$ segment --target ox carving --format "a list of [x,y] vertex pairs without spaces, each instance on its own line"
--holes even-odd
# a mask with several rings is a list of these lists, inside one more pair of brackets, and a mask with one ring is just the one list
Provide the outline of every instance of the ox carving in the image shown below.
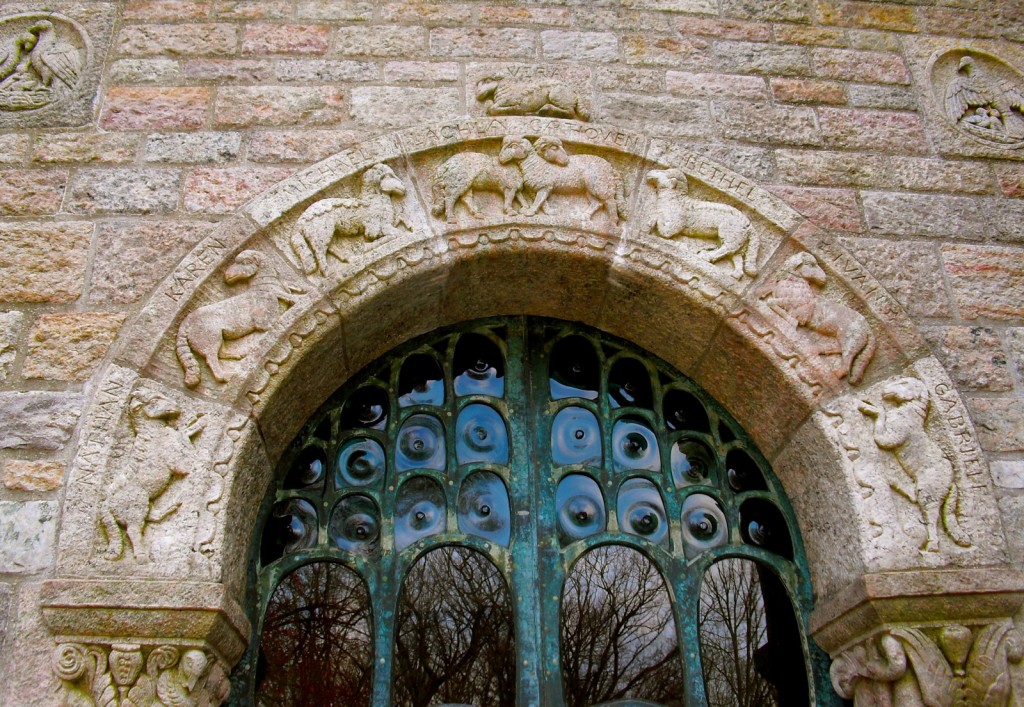
[[717,240],[721,243],[706,250],[705,256],[709,262],[714,263],[726,258],[731,258],[734,278],[741,279],[744,275],[755,277],[758,273],[759,236],[748,218],[738,209],[730,205],[699,200],[689,196],[687,176],[679,169],[649,171],[646,180],[656,188],[656,206],[646,230],[666,239],[674,239],[681,236]]
[[102,500],[99,519],[106,536],[107,545],[103,557],[108,560],[117,560],[124,556],[126,536],[135,560],[140,563],[151,562],[145,535],[146,525],[164,520],[180,507],[181,501],[174,491],[175,481],[192,473],[200,462],[194,442],[206,426],[201,413],[184,425],[180,424],[181,410],[175,402],[155,391],[139,388],[131,393],[128,409],[128,424],[132,435],[131,448],[126,460],[110,481],[108,489]]
[[889,476],[890,487],[919,507],[924,518],[927,537],[921,548],[922,552],[938,552],[939,538],[943,532],[961,547],[971,547],[971,538],[960,526],[957,516],[959,492],[955,482],[954,467],[939,445],[930,438],[926,427],[931,407],[930,393],[926,385],[917,378],[907,377],[887,382],[881,390],[880,400],[863,400],[858,409],[873,421],[873,438],[877,446],[894,457],[904,476]]
[[819,290],[825,285],[826,275],[815,257],[809,253],[804,252],[788,257],[776,278],[763,289],[760,297],[771,310],[794,328],[804,327],[834,341],[834,345],[815,346],[816,355],[840,355],[839,378],[848,377],[849,384],[856,385],[860,383],[873,356],[877,345],[869,324],[864,316],[844,304],[831,301],[821,296]]
[[331,249],[335,237],[361,239],[370,243],[382,237],[396,237],[410,233],[413,229],[407,220],[401,203],[406,193],[406,187],[387,164],[378,163],[365,170],[361,178],[359,196],[355,198],[330,198],[317,201],[307,208],[299,218],[290,239],[290,244],[305,273],[327,275],[327,257],[329,253],[344,263],[348,259]]
[[281,305],[290,306],[296,303],[296,295],[303,294],[303,290],[283,284],[278,274],[262,253],[254,250],[241,251],[225,270],[223,277],[226,285],[245,288],[240,292],[217,302],[199,307],[185,316],[178,329],[175,350],[184,371],[184,382],[191,389],[200,384],[201,374],[196,355],[203,357],[215,382],[226,383],[232,373],[223,361],[242,359],[250,353],[253,341],[237,343],[253,334],[265,332],[279,319]]
[[552,78],[539,78],[527,80],[514,80],[499,74],[485,77],[476,83],[476,99],[485,103],[485,110],[488,115],[533,115],[584,120],[590,120],[590,111],[577,91],[562,81]]

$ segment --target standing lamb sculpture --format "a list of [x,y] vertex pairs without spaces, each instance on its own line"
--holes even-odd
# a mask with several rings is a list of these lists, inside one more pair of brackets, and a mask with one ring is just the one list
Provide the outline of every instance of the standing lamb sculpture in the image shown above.
[[550,78],[542,78],[534,80],[513,80],[501,75],[492,75],[479,80],[476,85],[476,99],[485,103],[485,109],[488,115],[537,115],[584,120],[589,120],[590,112],[576,90],[559,80]]
[[734,278],[741,279],[744,274],[754,278],[758,273],[759,236],[747,216],[731,205],[698,200],[688,195],[688,182],[684,173],[677,169],[648,171],[647,179],[656,189],[656,206],[648,230],[668,240],[681,236],[697,238],[719,239],[721,244],[706,251],[705,256],[712,264],[731,256]]
[[540,136],[532,144],[525,138],[505,139],[498,160],[503,164],[516,163],[521,171],[525,189],[536,194],[533,203],[522,213],[526,216],[533,216],[544,206],[552,193],[581,194],[586,196],[590,204],[588,218],[592,218],[602,206],[607,212],[612,224],[617,226],[620,218],[626,219],[624,212],[626,194],[623,179],[607,160],[597,156],[584,154],[570,157],[557,137]]
[[[450,224],[455,222],[455,206],[461,202],[477,220],[483,217],[473,199],[474,190],[496,192],[503,196],[503,208],[506,215],[514,214],[513,201],[517,201],[523,209],[529,205],[523,193],[523,177],[517,165],[500,163],[497,158],[478,152],[465,152],[453,155],[436,169],[432,184],[432,212],[437,216],[443,215]],[[503,140],[502,150],[510,141],[526,139],[508,136]]]
[[[372,242],[384,236],[397,237],[411,232],[411,228],[398,201],[406,194],[405,186],[388,165],[378,162],[362,174],[359,198],[328,198],[315,202],[299,217],[289,242],[306,275],[317,273],[327,275],[327,256],[335,236],[346,238],[362,238],[367,242]],[[335,254],[343,263],[348,260]]]

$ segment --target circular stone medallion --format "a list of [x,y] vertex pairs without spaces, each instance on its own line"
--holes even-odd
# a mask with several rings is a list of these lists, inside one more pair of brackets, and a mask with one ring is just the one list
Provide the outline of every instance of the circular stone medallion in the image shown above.
[[1024,147],[1024,75],[997,57],[984,52],[961,48],[942,53],[934,62],[931,69],[931,78],[934,94],[942,113],[960,131],[978,141],[1008,149]]
[[30,13],[0,18],[0,57],[5,57],[0,63],[0,111],[31,111],[59,102],[73,94],[81,81],[89,61],[89,47],[83,31],[71,19],[52,13]]

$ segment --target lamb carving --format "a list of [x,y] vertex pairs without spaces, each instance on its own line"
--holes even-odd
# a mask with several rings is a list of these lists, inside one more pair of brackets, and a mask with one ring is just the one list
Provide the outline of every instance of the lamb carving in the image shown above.
[[533,216],[543,207],[547,212],[547,199],[553,193],[587,196],[590,207],[587,218],[592,218],[602,207],[606,210],[613,226],[617,225],[620,218],[626,218],[624,211],[626,194],[623,179],[607,160],[595,155],[575,155],[570,158],[560,139],[541,135],[532,143],[524,137],[508,137],[503,143],[498,160],[503,164],[516,163],[521,171],[525,190],[536,194],[533,203],[522,212],[526,216]]
[[560,80],[549,78],[541,78],[529,80],[513,80],[499,74],[486,77],[476,83],[476,99],[485,103],[485,109],[488,115],[536,115],[584,120],[589,120],[590,112],[583,100],[575,90]]
[[680,236],[720,240],[720,245],[712,247],[704,254],[712,264],[727,257],[732,259],[733,277],[740,280],[744,274],[754,278],[758,272],[759,236],[748,218],[738,209],[730,205],[698,200],[688,195],[688,182],[684,173],[677,169],[648,171],[647,180],[656,188],[656,205],[648,230],[666,239],[673,239]]
[[191,388],[197,387],[202,377],[195,354],[201,356],[206,362],[212,376],[218,383],[225,383],[232,373],[222,360],[239,360],[248,355],[250,347],[234,343],[250,335],[268,330],[280,316],[281,303],[290,306],[296,303],[295,295],[304,293],[301,289],[284,285],[272,266],[267,264],[263,254],[254,250],[243,250],[224,271],[223,279],[227,285],[245,285],[244,291],[220,301],[202,306],[187,314],[179,326],[175,350],[184,371],[184,383]]
[[122,527],[137,563],[149,563],[150,557],[144,535],[146,524],[162,521],[178,509],[182,503],[169,490],[174,480],[190,475],[199,462],[194,440],[205,428],[205,422],[199,414],[183,428],[179,428],[180,408],[172,400],[157,392],[140,388],[131,393],[128,409],[128,424],[133,436],[131,448],[125,467],[114,476],[102,501],[99,518],[107,538],[107,546],[103,556],[106,560],[117,560],[123,555],[125,548]]
[[818,347],[815,352],[819,355],[839,354],[841,358],[839,378],[847,377],[851,385],[859,384],[875,352],[876,342],[868,322],[861,314],[843,304],[823,298],[815,289],[825,286],[826,275],[813,254],[802,252],[789,257],[780,270],[780,276],[766,286],[760,296],[770,309],[795,328],[803,327],[835,340],[835,347]]
[[954,467],[939,445],[929,437],[926,426],[931,404],[928,387],[917,378],[905,377],[888,382],[881,390],[880,401],[863,400],[858,409],[865,415],[873,419],[873,438],[878,447],[892,454],[906,477],[891,477],[888,482],[894,490],[918,506],[924,518],[927,537],[920,550],[926,552],[939,551],[939,535],[943,530],[958,546],[971,547],[971,539],[960,527],[956,513],[959,500],[959,491],[954,482]]
[[[522,208],[528,207],[528,202],[523,194],[523,176],[515,164],[502,164],[497,158],[477,152],[464,152],[452,156],[439,166],[434,175],[432,186],[432,212],[437,216],[443,215],[450,224],[455,222],[455,206],[461,202],[477,220],[483,217],[473,199],[474,190],[496,192],[502,195],[505,215],[514,214],[513,201],[517,201]],[[523,138],[505,137],[502,150],[509,141]]]
[[[397,237],[409,233],[412,229],[399,202],[406,193],[405,186],[388,165],[378,162],[362,174],[359,198],[327,198],[316,202],[306,209],[299,218],[290,239],[290,245],[306,274],[327,274],[327,256],[335,236],[346,238],[362,238],[367,242],[372,242],[384,236]],[[331,253],[343,262],[347,261],[344,257]]]

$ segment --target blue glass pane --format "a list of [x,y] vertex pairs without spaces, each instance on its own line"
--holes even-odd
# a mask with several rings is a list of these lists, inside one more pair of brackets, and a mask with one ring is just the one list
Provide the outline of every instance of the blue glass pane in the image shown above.
[[399,552],[420,539],[445,532],[447,527],[445,495],[438,483],[426,477],[416,477],[405,482],[400,488],[397,496],[394,522],[395,544]]
[[444,430],[440,420],[430,415],[412,415],[403,425],[398,436],[395,461],[397,470],[424,469],[443,470],[446,465]]
[[461,488],[458,500],[458,519],[459,529],[465,533],[478,536],[504,546],[508,545],[510,538],[510,505],[507,491],[503,482],[497,475],[490,472],[476,472],[467,478]]
[[726,544],[728,540],[728,527],[725,515],[720,505],[713,497],[703,494],[692,494],[686,498],[683,504],[681,516],[682,524],[682,537],[687,558],[692,558],[706,551]]
[[632,406],[652,409],[652,391],[649,373],[644,365],[634,358],[621,358],[615,362],[609,374],[609,401],[614,408]]
[[289,471],[284,484],[284,488],[293,489],[313,488],[322,485],[326,471],[327,463],[326,454],[318,447],[312,446],[304,449],[296,459]]
[[635,469],[657,471],[661,469],[660,447],[653,431],[644,424],[629,420],[620,420],[614,425],[612,437],[613,451],[613,464],[616,471]]
[[639,478],[633,478],[624,482],[619,491],[617,510],[620,528],[625,532],[640,536],[653,543],[669,546],[668,525],[663,502],[660,493],[650,480]]
[[342,550],[364,555],[373,555],[379,550],[380,514],[375,502],[367,496],[358,495],[346,497],[337,504],[331,517],[329,531],[331,541]]
[[602,453],[600,429],[596,416],[588,410],[577,407],[569,407],[560,411],[555,417],[552,425],[551,444],[552,458],[555,464],[563,465],[572,464],[600,464]]
[[676,488],[682,488],[689,485],[710,483],[714,457],[712,452],[704,445],[697,441],[681,439],[671,446],[670,461],[673,481]]
[[499,413],[491,407],[481,404],[472,404],[467,406],[460,412],[457,425],[456,455],[458,463],[463,464],[475,462],[488,462],[507,465],[509,454],[508,434],[504,421]]
[[335,488],[341,488],[352,485],[357,486],[365,486],[381,481],[384,475],[386,466],[384,451],[381,445],[373,439],[356,438],[345,443],[338,455],[338,461],[335,476]]
[[604,531],[606,526],[606,514],[603,496],[597,482],[590,477],[580,474],[569,474],[559,482],[556,494],[556,506],[558,510],[559,529],[564,535],[573,540],[590,536]]
[[341,430],[364,428],[382,429],[386,426],[388,411],[388,401],[386,392],[378,387],[372,386],[359,389],[347,399],[342,409],[340,417]]
[[318,526],[316,509],[308,501],[301,499],[289,499],[276,503],[264,528],[261,549],[261,563],[266,565],[284,555],[313,547],[316,543]]
[[597,355],[591,343],[581,336],[570,336],[560,340],[553,348],[551,355],[549,381],[551,398],[555,400],[571,397],[582,397],[588,399],[596,399],[598,395],[600,372]]
[[418,404],[440,405],[444,403],[445,395],[443,376],[443,372],[440,365],[434,357],[428,354],[413,354],[403,363],[399,378],[398,395],[399,405],[403,407]]
[[454,359],[454,393],[459,396],[475,394],[502,397],[504,392],[504,359],[497,345],[489,339],[479,334],[467,333],[460,338],[456,347]]

